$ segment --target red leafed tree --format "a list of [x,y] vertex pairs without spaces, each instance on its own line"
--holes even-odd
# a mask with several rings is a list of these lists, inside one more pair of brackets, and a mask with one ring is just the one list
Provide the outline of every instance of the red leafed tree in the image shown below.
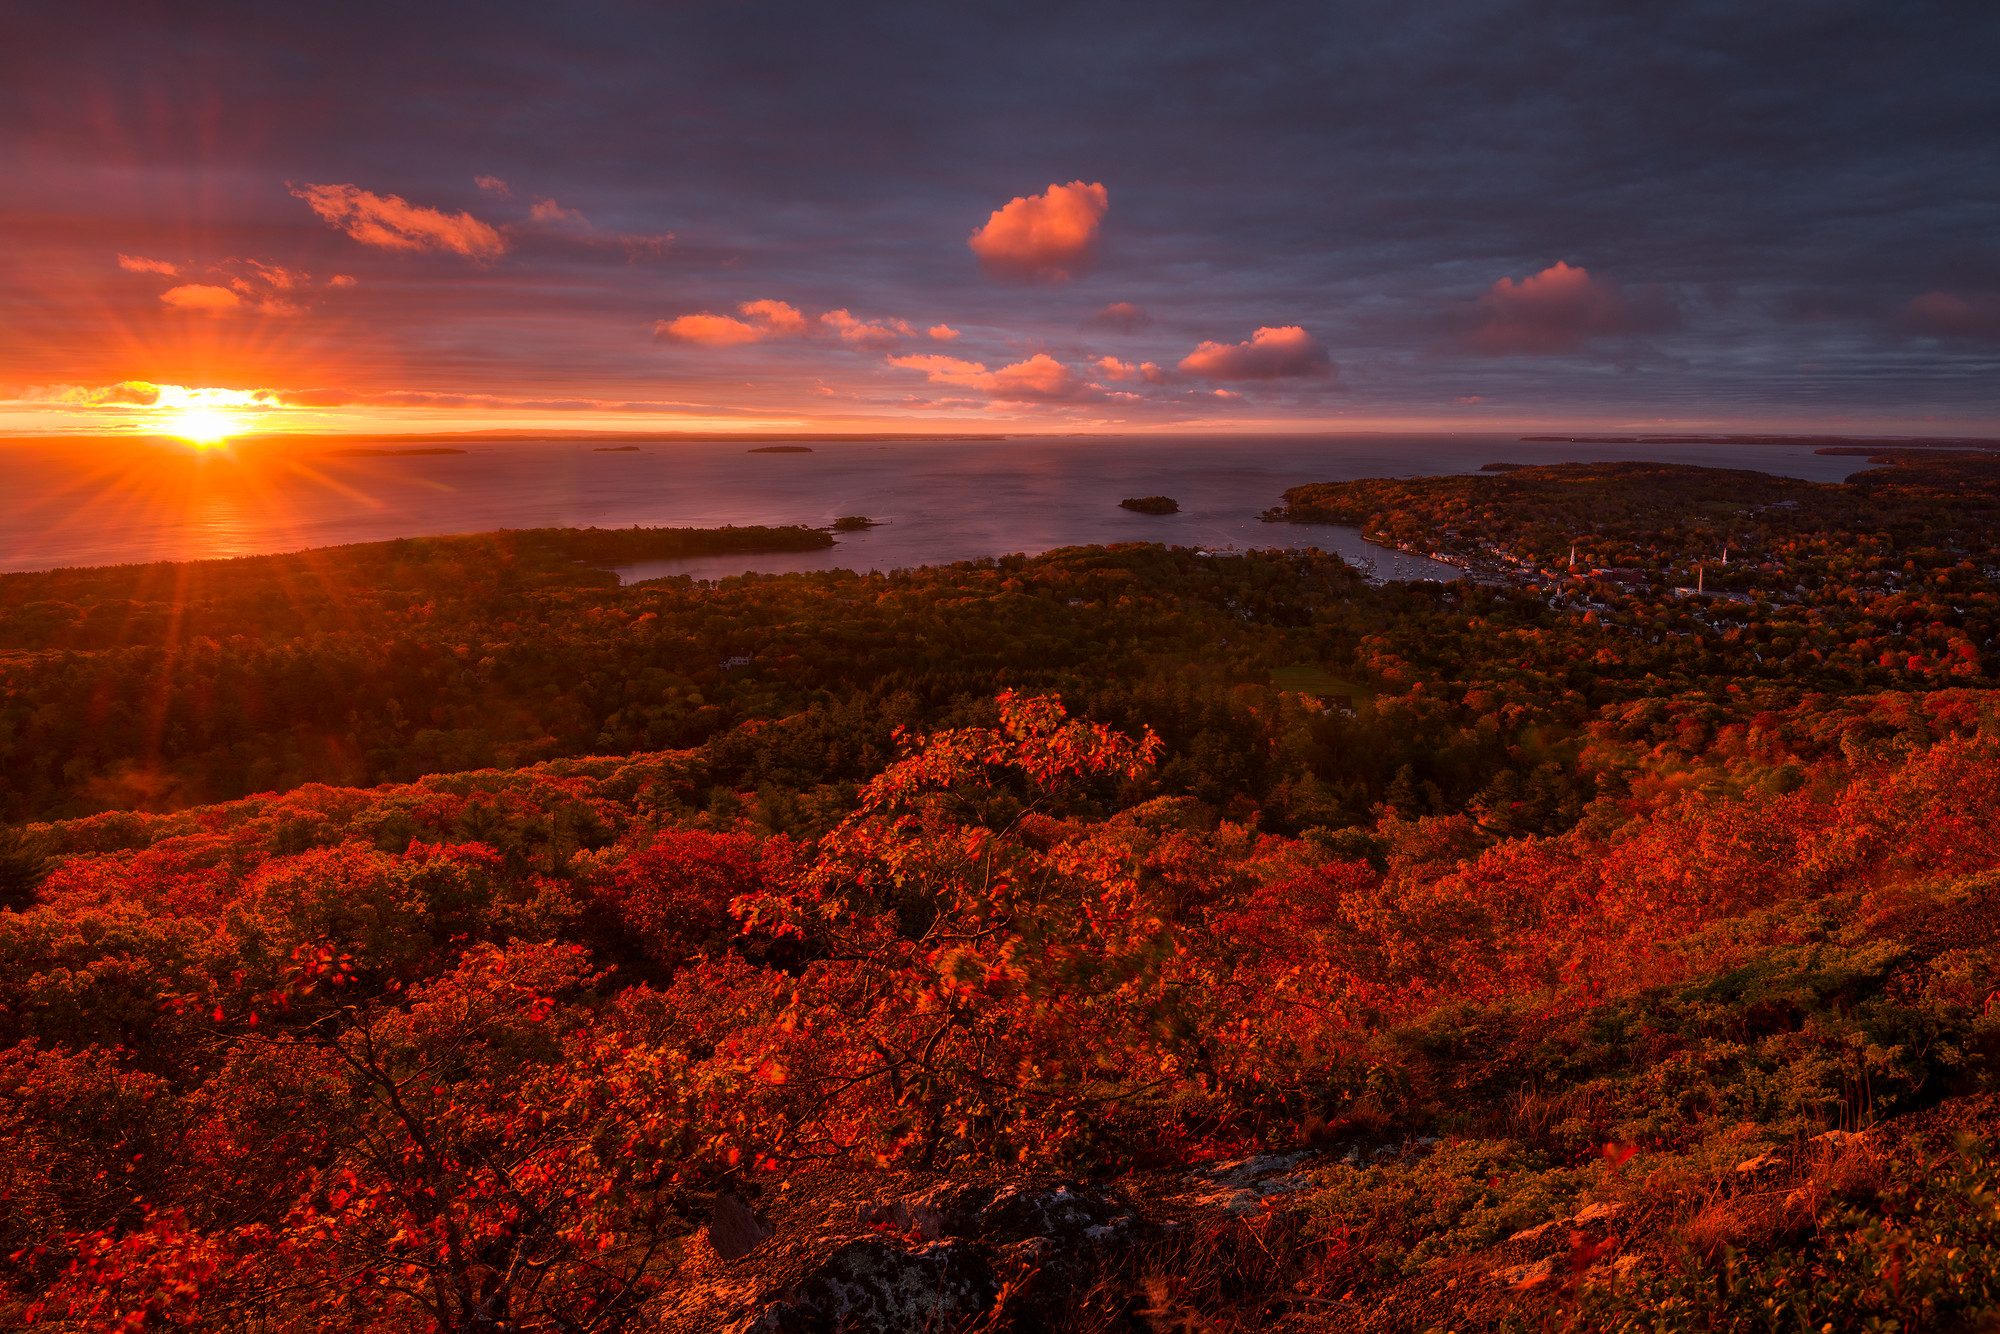
[[[205,1216],[199,1203],[147,1215],[139,1227],[68,1234],[60,1246],[66,1269],[38,1303],[42,1314],[88,1327],[144,1327],[159,1323],[297,1328],[622,1330],[637,1318],[681,1225],[664,1206],[682,1161],[687,1068],[679,1054],[634,1042],[559,999],[588,977],[578,951],[552,946],[472,950],[455,971],[411,991],[404,1004],[370,1003],[330,1012],[303,1029],[238,1043],[209,1090],[209,1118],[193,1151],[215,1173],[264,1179],[271,1204],[262,1217]],[[303,1118],[305,1138],[269,1155],[260,1149],[285,1116]]]
[[659,835],[651,846],[626,858],[615,870],[611,898],[620,921],[653,961],[671,966],[704,949],[726,942],[739,928],[728,907],[733,900],[762,892],[767,883],[756,842],[747,836],[672,829]]
[[777,884],[736,902],[747,931],[802,935],[823,956],[795,980],[777,986],[729,961],[711,961],[683,976],[664,1001],[678,1023],[718,1034],[717,1056],[736,1079],[729,1096],[747,1150],[779,1160],[858,1156],[931,1162],[962,1151],[1051,1158],[1072,1151],[1085,1123],[1175,1079],[1174,1025],[1162,1017],[1175,1004],[1173,931],[1117,842],[1094,842],[1086,824],[1047,821],[1037,813],[1084,800],[1094,784],[1136,780],[1158,752],[1156,737],[1134,740],[1103,727],[1069,720],[1056,700],[1000,696],[1001,727],[938,732],[866,787],[859,810],[821,842],[817,858],[793,884]]

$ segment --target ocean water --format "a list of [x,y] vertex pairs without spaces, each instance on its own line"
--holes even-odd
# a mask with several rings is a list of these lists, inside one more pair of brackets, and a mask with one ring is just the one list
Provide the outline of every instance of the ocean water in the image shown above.
[[[1212,549],[1317,546],[1372,563],[1378,578],[1451,577],[1451,568],[1364,542],[1353,528],[1261,523],[1257,516],[1302,482],[1478,471],[1483,464],[1639,459],[1745,468],[1832,482],[1868,466],[1861,458],[1816,456],[1808,446],[1533,444],[1513,436],[1411,434],[1219,438],[1103,438],[811,443],[809,453],[757,453],[744,441],[664,442],[621,453],[574,441],[468,442],[464,454],[373,457],[90,444],[49,438],[0,444],[0,571],[233,556],[424,535],[547,526],[827,524],[844,515],[862,515],[881,522],[822,551],[647,562],[618,571],[626,581],[683,574],[699,578],[829,568],[888,570],[1091,543],[1154,541]],[[1176,498],[1180,514],[1148,517],[1118,508],[1120,498],[1157,494]]]

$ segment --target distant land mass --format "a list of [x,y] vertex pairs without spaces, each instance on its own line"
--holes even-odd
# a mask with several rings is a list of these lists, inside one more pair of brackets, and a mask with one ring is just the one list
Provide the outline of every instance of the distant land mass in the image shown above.
[[469,452],[462,449],[440,447],[391,449],[364,447],[354,447],[328,451],[328,457],[376,457],[409,456],[462,455]]
[[755,453],[807,453],[814,452],[810,447],[799,445],[770,445],[751,449],[746,452]]
[[621,445],[619,446],[607,446],[594,448],[593,452],[641,452],[638,445]]
[[1525,442],[1648,444],[1750,444],[1804,446],[1840,446],[1858,448],[1905,447],[2000,449],[2000,439],[1961,437],[1851,437],[1824,435],[1693,434],[1689,435],[1539,435],[1519,437]]
[[1179,512],[1178,502],[1171,497],[1156,495],[1154,496],[1126,498],[1119,502],[1120,506],[1128,510],[1151,515],[1166,515]]

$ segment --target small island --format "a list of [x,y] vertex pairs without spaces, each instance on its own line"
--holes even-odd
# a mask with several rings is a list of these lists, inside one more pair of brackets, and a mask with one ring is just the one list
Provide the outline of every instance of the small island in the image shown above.
[[624,445],[608,447],[595,447],[592,452],[640,452],[639,447],[635,445]]
[[1119,502],[1121,507],[1136,512],[1151,515],[1167,515],[1179,512],[1178,502],[1171,497],[1157,496],[1126,498]]
[[864,516],[843,516],[835,520],[831,526],[834,531],[841,532],[859,531],[878,526],[880,522]]
[[770,445],[751,449],[746,452],[755,453],[809,453],[814,452],[810,447],[795,445]]

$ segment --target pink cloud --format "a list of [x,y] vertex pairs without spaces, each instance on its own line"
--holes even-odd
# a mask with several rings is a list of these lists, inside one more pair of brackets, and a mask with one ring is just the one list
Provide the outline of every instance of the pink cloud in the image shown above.
[[530,219],[534,222],[549,227],[589,227],[588,221],[579,210],[564,208],[551,199],[542,199],[533,205],[530,211]]
[[1102,184],[1087,184],[1079,180],[1066,185],[1051,185],[1044,194],[1014,198],[971,235],[968,243],[988,273],[1004,278],[1066,281],[1088,270],[1093,263],[1101,220],[1108,208],[1108,192]]
[[1235,381],[1258,381],[1292,378],[1323,377],[1337,372],[1324,351],[1310,333],[1298,326],[1259,327],[1249,341],[1233,344],[1204,341],[1178,364],[1182,372],[1210,380]]
[[240,310],[244,304],[243,298],[236,292],[224,287],[200,284],[187,284],[172,288],[160,294],[160,301],[175,309],[214,315]]
[[319,216],[363,244],[404,251],[451,251],[476,259],[491,259],[505,252],[509,246],[498,230],[466,213],[451,214],[411,204],[396,195],[377,195],[351,184],[313,185],[292,188],[291,194],[306,201]]
[[1242,393],[1221,389],[1216,389],[1208,392],[1215,398],[1222,401],[1235,402],[1245,401],[1245,397]]
[[739,304],[739,313],[759,322],[771,336],[803,336],[809,331],[807,320],[801,312],[786,302],[766,299]]
[[655,323],[655,334],[672,340],[714,347],[734,346],[763,341],[772,337],[800,336],[809,331],[804,314],[787,303],[770,299],[739,304],[738,311],[745,319],[713,315],[706,311]]
[[818,318],[822,325],[838,333],[842,341],[867,348],[886,347],[913,333],[912,327],[904,320],[862,321],[843,308],[824,313]]
[[350,275],[335,274],[328,281],[328,285],[334,287],[351,287],[357,285],[357,279]]
[[768,336],[768,329],[726,316],[718,316],[703,312],[682,316],[670,321],[656,322],[655,333],[672,340],[714,347],[733,346],[761,341]]
[[1057,400],[1077,397],[1089,387],[1067,366],[1045,353],[1038,353],[1024,361],[1004,367],[993,373],[985,387],[993,397],[1018,401]]
[[483,191],[501,198],[512,198],[512,192],[507,182],[503,179],[488,175],[474,177],[474,184]]
[[923,371],[931,382],[982,388],[988,375],[986,367],[981,363],[935,354],[925,354],[889,358],[890,364],[899,367]]
[[1905,331],[1925,337],[2000,340],[2000,292],[1975,293],[1968,297],[1934,290],[1914,298],[1901,311],[1897,322]]
[[172,277],[178,273],[177,266],[168,262],[120,253],[116,256],[118,265],[124,271],[136,273],[149,273]]
[[1102,356],[1089,363],[1101,377],[1116,381],[1138,379],[1155,384],[1166,383],[1169,378],[1166,372],[1154,362],[1127,363],[1110,356]]
[[1597,337],[1673,328],[1676,313],[1658,292],[1631,297],[1610,281],[1592,277],[1586,269],[1561,262],[1517,282],[1503,276],[1481,295],[1472,314],[1474,324],[1463,340],[1471,349],[1489,356],[1557,354],[1576,351]]
[[1474,404],[1486,401],[1483,396],[1474,395],[1454,397],[1453,402],[1460,404]]
[[1144,308],[1129,302],[1117,302],[1105,306],[1091,317],[1090,323],[1128,334],[1152,322],[1152,317]]
[[995,399],[1019,402],[1049,402],[1092,398],[1102,393],[1067,366],[1045,353],[1038,353],[1022,361],[989,372],[984,364],[935,354],[915,355],[891,358],[890,365],[924,371],[931,382],[977,388]]
[[933,340],[942,342],[954,340],[960,337],[960,331],[943,324],[939,324],[929,328],[928,335]]

